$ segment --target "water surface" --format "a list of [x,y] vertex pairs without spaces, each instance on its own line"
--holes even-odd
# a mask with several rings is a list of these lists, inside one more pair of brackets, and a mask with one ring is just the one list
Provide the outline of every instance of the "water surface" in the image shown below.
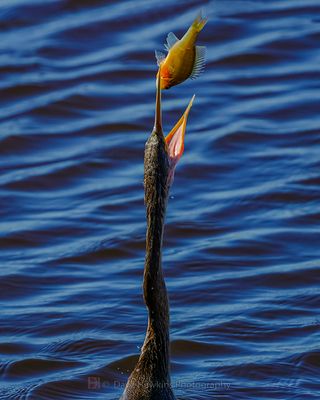
[[195,92],[196,98],[189,117],[184,156],[178,165],[167,214],[163,260],[171,305],[172,381],[177,398],[187,400],[295,399],[300,400],[319,399],[320,350],[319,346],[320,110],[320,5],[318,0],[254,1],[150,1],[1,0],[0,5],[0,69],[1,73],[0,158],[0,293],[1,309],[0,332],[0,399],[10,400],[84,400],[118,400],[143,342],[147,317],[141,293],[144,254],[145,214],[143,199],[143,147],[153,124],[155,60],[154,49],[160,50],[168,32],[174,31],[180,38],[201,7],[206,6],[210,19],[198,41],[208,49],[206,72],[197,80],[188,82],[163,93],[165,132],[169,131]]

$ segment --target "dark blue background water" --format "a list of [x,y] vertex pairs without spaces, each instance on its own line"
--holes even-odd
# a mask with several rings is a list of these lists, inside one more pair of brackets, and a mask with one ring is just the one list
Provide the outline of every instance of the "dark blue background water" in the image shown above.
[[141,294],[144,253],[145,213],[143,201],[143,147],[153,125],[155,60],[154,49],[161,49],[168,31],[182,36],[202,5],[206,7],[210,20],[198,40],[209,49],[206,71],[197,81],[190,81],[163,93],[165,132],[170,130],[193,94],[197,96],[188,121],[185,153],[177,169],[168,209],[163,259],[171,306],[172,378],[176,395],[184,400],[217,399],[286,399],[304,400],[320,398],[319,300],[320,158],[320,6],[319,0],[253,1],[186,1],[0,0],[0,61],[1,81],[0,156],[1,269],[0,290],[1,312],[0,335],[1,368],[0,398],[37,400],[62,399],[116,400],[138,355],[145,333],[146,313]]

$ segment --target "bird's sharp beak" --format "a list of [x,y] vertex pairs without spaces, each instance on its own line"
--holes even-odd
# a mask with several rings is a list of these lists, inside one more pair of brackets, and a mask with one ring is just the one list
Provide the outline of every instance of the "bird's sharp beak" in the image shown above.
[[195,94],[190,101],[184,113],[177,123],[166,137],[165,140],[167,144],[167,149],[170,160],[174,167],[182,156],[184,149],[184,140],[187,122],[188,115],[195,97]]

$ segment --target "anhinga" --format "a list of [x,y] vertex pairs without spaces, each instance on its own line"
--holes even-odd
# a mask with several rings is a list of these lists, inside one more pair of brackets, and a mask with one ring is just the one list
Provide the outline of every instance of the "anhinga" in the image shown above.
[[120,400],[174,400],[175,398],[171,387],[169,359],[169,305],[162,267],[162,247],[165,215],[169,189],[173,179],[174,169],[184,150],[184,141],[187,119],[194,97],[191,100],[183,115],[168,135],[165,138],[162,130],[160,74],[159,72],[157,82],[155,116],[155,122],[153,130],[146,143],[144,158],[144,185],[147,226],[146,239],[146,253],[144,271],[143,288],[144,300],[148,310],[148,326],[144,342],[139,359],[129,378],[123,394]]

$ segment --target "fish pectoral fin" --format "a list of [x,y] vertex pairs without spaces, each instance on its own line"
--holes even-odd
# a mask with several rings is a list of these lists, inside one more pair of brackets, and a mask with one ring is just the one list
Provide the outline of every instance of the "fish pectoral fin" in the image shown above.
[[169,72],[169,75],[172,76],[175,74],[175,70],[174,65],[169,65],[167,68]]
[[196,79],[203,71],[205,66],[206,54],[206,47],[204,46],[196,46],[196,50],[195,61],[192,72],[191,71],[190,79]]
[[173,32],[170,32],[167,36],[167,43],[165,45],[166,50],[169,51],[178,40],[179,42],[179,40]]
[[166,55],[164,53],[157,50],[155,50],[155,55],[157,62],[157,63],[159,67],[160,65],[166,57]]

